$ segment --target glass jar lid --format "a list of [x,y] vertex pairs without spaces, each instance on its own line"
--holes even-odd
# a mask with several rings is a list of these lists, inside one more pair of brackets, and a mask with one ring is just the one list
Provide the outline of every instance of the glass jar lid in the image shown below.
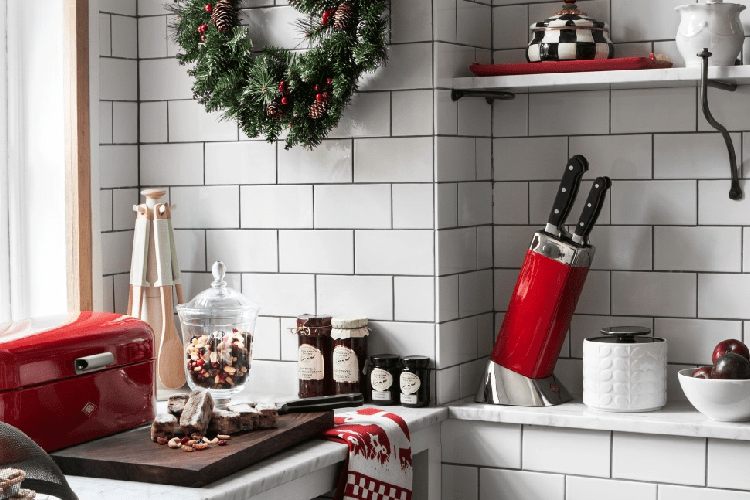
[[370,356],[372,363],[376,366],[393,367],[399,363],[401,358],[397,355],[391,354],[378,354]]
[[402,363],[407,367],[415,369],[425,369],[429,367],[430,359],[428,356],[414,355],[412,356],[406,356],[402,358]]
[[212,265],[212,272],[214,279],[209,288],[200,293],[186,304],[176,306],[181,320],[216,318],[228,319],[237,318],[239,323],[247,316],[255,316],[261,307],[237,291],[227,286],[225,279],[226,271],[225,265],[220,260]]
[[576,29],[610,31],[606,23],[593,19],[584,12],[578,9],[574,0],[565,0],[566,3],[561,10],[557,12],[551,17],[543,21],[538,22],[531,25],[531,31],[539,31],[551,29],[577,30]]

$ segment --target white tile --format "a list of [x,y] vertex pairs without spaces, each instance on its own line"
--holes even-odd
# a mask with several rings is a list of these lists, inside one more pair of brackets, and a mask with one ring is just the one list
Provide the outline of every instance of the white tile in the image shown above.
[[696,311],[696,298],[697,294],[695,274],[687,273],[662,273],[654,272],[650,273],[634,272],[612,272],[612,313],[618,315],[636,315],[686,317],[695,317]]
[[707,488],[699,488],[660,484],[658,487],[659,500],[705,500],[710,498],[712,500],[750,500],[750,492],[732,491]]
[[391,121],[390,109],[391,105],[390,92],[374,92],[372,93],[355,93],[350,103],[344,110],[337,127],[332,130],[328,137],[332,138],[355,137],[367,137],[386,136],[390,135]]
[[[138,0],[138,16],[157,16],[161,14],[165,14],[169,12],[166,8],[164,3],[160,0]],[[116,0],[107,0],[111,2]],[[132,1],[134,0],[127,0]]]
[[716,272],[741,272],[742,261],[742,228],[728,227],[655,227],[654,232],[654,268],[658,270],[678,270]]
[[492,223],[492,182],[470,182],[470,183],[458,183],[458,226],[469,226]]
[[605,498],[609,500],[630,500],[634,499],[645,500],[657,500],[657,484],[589,478],[574,476],[568,476],[566,479],[566,500],[600,500]]
[[431,135],[433,132],[433,120],[434,92],[431,90],[416,90],[412,91],[392,92],[392,132],[394,136],[398,136],[407,135],[411,136],[418,135]]
[[411,43],[407,44],[390,45],[389,50],[389,57],[387,66],[381,66],[374,73],[365,75],[361,82],[360,89],[365,90],[399,90],[432,88],[432,43]]
[[477,358],[477,321],[475,316],[437,325],[436,338],[437,338],[436,349],[436,366],[441,369],[473,360]]
[[354,241],[353,231],[324,231],[296,230],[294,231],[279,231],[279,271],[287,273],[316,273],[339,274],[354,274]]
[[360,274],[426,275],[434,275],[434,231],[417,230],[369,231],[359,230],[355,234],[355,273]]
[[555,375],[575,398],[582,399],[583,386],[582,375],[583,373],[582,360],[578,359],[559,359],[555,368]]
[[236,122],[229,120],[220,120],[221,116],[220,112],[207,113],[203,105],[194,100],[181,100],[168,102],[169,126],[169,142],[215,141],[238,140],[238,130]]
[[527,53],[526,49],[508,49],[504,50],[493,51],[493,61],[495,64],[518,63],[527,63],[526,54]]
[[583,341],[587,338],[600,337],[602,328],[614,326],[627,325],[642,326],[654,330],[654,320],[651,318],[642,318],[630,316],[625,317],[615,316],[607,316],[587,315],[575,314],[571,322],[569,335],[570,355],[575,358],[582,358],[583,354]]
[[101,0],[99,4],[99,11],[103,12],[119,14],[123,15],[136,16],[136,0]]
[[439,323],[459,318],[458,275],[452,275],[437,278],[437,298],[438,302],[437,307],[437,311],[438,315],[436,319]]
[[517,280],[519,274],[518,270],[513,269],[509,270],[496,269],[494,272],[494,285],[495,297],[494,306],[496,311],[502,312],[506,311],[513,293]]
[[480,469],[480,500],[527,500],[532,499],[563,500],[565,493],[565,476],[561,475],[509,470]]
[[460,228],[462,229],[444,230],[437,231],[437,245],[438,275],[452,274],[476,269],[476,228]]
[[479,359],[477,360],[459,365],[460,389],[460,397],[463,398],[471,397],[475,395],[482,379],[488,359]]
[[[484,467],[521,468],[521,447],[522,437],[520,425],[492,423],[480,421],[449,420],[442,422],[441,431],[442,460],[449,463],[470,465]],[[488,446],[487,443],[503,443],[503,446]],[[543,497],[526,497],[530,498],[545,498]]]
[[435,65],[434,70],[434,82],[436,86],[441,87],[451,88],[452,84],[453,78],[460,77],[471,76],[472,74],[468,67],[477,60],[476,49],[472,47],[436,42],[434,46]]
[[[659,54],[665,55],[672,60],[674,68],[685,67],[685,63],[684,59],[677,48],[675,40],[668,40],[666,41],[653,43],[653,52]],[[646,51],[642,51],[637,55],[642,55]]]
[[130,271],[130,264],[132,252],[133,231],[124,231],[120,232],[101,233],[102,261],[102,271],[104,275],[119,273],[126,273]]
[[102,298],[102,310],[106,312],[115,312],[114,293],[114,276],[108,276],[102,278],[102,292],[101,290]]
[[424,323],[391,322],[381,321],[372,321],[369,325],[372,331],[368,341],[368,349],[370,353],[402,353],[412,355],[421,355],[426,356],[434,360],[435,356],[435,328],[433,324]]
[[696,209],[697,199],[696,182],[687,180],[676,181],[625,181],[613,182],[609,195],[611,202],[613,224],[639,224],[650,225],[671,224],[692,225],[696,224]]
[[[658,134],[654,136],[654,178],[696,179],[705,178],[713,179],[731,178],[726,145],[721,135],[717,133],[712,134]],[[734,144],[739,145],[741,138],[740,133],[731,134]]]
[[494,139],[494,177],[495,181],[517,180],[521,181],[536,180],[559,180],[562,176],[568,157],[568,146],[566,137],[543,137],[539,138],[522,138]]
[[490,269],[485,270],[472,273],[468,273],[459,275],[459,314],[463,317],[489,312],[493,310],[493,275]]
[[477,468],[473,467],[458,466],[443,464],[441,474],[442,487],[441,488],[442,500],[478,500],[478,488],[479,480],[478,476],[479,472]]
[[[560,181],[552,181],[548,182],[533,182],[529,184],[529,222],[534,225],[544,225],[548,220],[553,203],[560,185]],[[570,212],[567,222],[568,226],[575,226],[582,211],[589,192],[593,184],[593,180],[591,181],[586,180],[581,183],[579,193]],[[610,190],[607,195],[601,212],[596,224],[599,226],[611,223],[611,195],[612,191]]]
[[457,1],[457,39],[458,43],[490,49],[492,44],[492,10],[491,6],[472,2]]
[[471,181],[476,179],[476,146],[475,139],[462,137],[441,137],[435,137],[436,165],[436,173],[437,181],[441,182],[460,181]]
[[432,2],[429,0],[393,0],[390,7],[391,31],[391,43],[403,43],[419,41],[428,41],[432,39]]
[[271,230],[221,230],[219,231],[207,231],[206,236],[207,252],[207,262],[212,263],[216,261],[222,261],[229,272],[279,272],[278,266],[277,233]]
[[249,372],[247,384],[248,388],[256,388],[260,387],[274,394],[295,394],[298,389],[297,363],[259,360],[253,362],[252,368]]
[[138,56],[142,59],[148,58],[167,57],[167,16],[160,16],[156,17],[143,17],[138,19]]
[[104,14],[99,14],[99,56],[111,56],[111,16]]
[[433,188],[433,184],[394,184],[392,187],[392,197],[393,225],[394,229],[429,229],[433,228],[434,222],[434,211]]
[[435,184],[436,196],[437,228],[440,229],[458,226],[458,193],[457,184],[451,183]]
[[750,464],[750,455],[748,451],[749,446],[747,442],[715,439],[708,439],[708,472],[707,485],[711,487],[750,490],[750,479],[745,472]]
[[451,100],[451,92],[447,90],[434,90],[434,96],[435,118],[435,134],[457,134],[458,112],[458,102]]
[[493,136],[501,138],[506,137],[519,137],[528,135],[528,129],[529,115],[528,117],[529,98],[529,94],[517,94],[513,100],[495,100],[493,104]]
[[695,365],[690,365],[668,364],[667,367],[667,400],[671,402],[683,402],[687,403],[687,399],[679,383],[678,376],[679,371],[686,368],[695,368]]
[[298,336],[290,330],[292,329],[296,329],[296,318],[280,318],[281,324],[281,359],[287,361],[296,361],[298,358]]
[[296,316],[300,314],[315,312],[315,277],[311,275],[279,274],[242,274],[242,291],[244,295],[261,305],[261,314],[273,316]]
[[140,146],[141,184],[148,186],[163,185],[192,185],[203,184],[204,173],[203,164],[203,145],[199,143],[192,144],[164,144],[144,145]]
[[113,135],[113,103],[109,101],[100,101],[99,106],[99,144],[111,144]]
[[99,146],[100,160],[100,187],[102,188],[138,186],[138,178],[138,146]]
[[586,136],[570,137],[570,155],[580,154],[586,157],[590,164],[590,170],[583,177],[590,178],[605,175],[613,179],[650,179],[652,175],[652,140],[651,135],[614,135],[610,136]]
[[[211,272],[200,273],[192,272],[183,272],[182,275],[184,297],[189,299],[210,288],[214,279]],[[224,278],[230,288],[240,291],[242,287],[242,275],[238,273],[227,273]]]
[[[607,89],[597,91],[587,91],[565,92],[529,94],[529,134],[534,136],[572,134],[609,134],[609,117],[610,93]],[[579,113],[581,109],[586,109],[585,119],[569,119]]]
[[[702,225],[745,225],[750,224],[750,196],[745,196],[740,200],[730,200],[728,194],[731,184],[726,180],[720,180],[712,181],[707,180],[698,182],[698,223]],[[740,185],[744,193],[750,188],[750,183],[741,180]]]
[[275,318],[259,317],[256,326],[253,338],[253,360],[277,360],[281,359],[280,322],[280,318]]
[[492,246],[493,236],[493,226],[481,226],[476,228],[477,230],[477,269],[483,269],[492,267],[493,263],[493,250]]
[[140,103],[140,143],[161,142],[168,142],[168,136],[167,102],[150,102]]
[[492,180],[492,140],[489,138],[476,138],[476,172],[477,180],[484,180],[488,181]]
[[612,447],[612,477],[617,478],[695,485],[704,485],[706,460],[706,440],[702,439],[672,436],[637,434],[614,432]]
[[489,356],[494,346],[494,336],[495,332],[494,323],[494,314],[490,313],[480,316],[478,319],[478,356]]
[[[611,93],[611,133],[664,132],[687,131],[695,131],[696,127],[697,105],[696,92],[695,88],[660,89],[614,90]],[[655,108],[660,111],[654,113]]]
[[233,142],[205,143],[205,166],[206,184],[274,184],[276,179],[276,145],[265,141],[241,141]]
[[100,57],[99,80],[99,98],[102,100],[127,100],[134,101],[138,99],[137,64],[135,60],[116,59],[104,57]]
[[492,129],[492,108],[484,98],[473,98],[467,97],[458,100],[458,131],[459,135],[477,136],[490,136]]
[[436,404],[444,404],[458,400],[460,396],[460,387],[459,366],[455,366],[450,368],[441,370],[435,370],[436,377]]
[[290,6],[279,6],[270,8],[246,10],[239,10],[238,20],[240,24],[247,27],[252,36],[253,43],[257,47],[272,45],[279,48],[294,49],[304,45],[306,36],[297,29],[293,29],[294,25],[302,15]]
[[742,323],[738,321],[727,321],[663,318],[655,318],[654,335],[666,339],[668,344],[668,362],[673,363],[703,365],[712,364],[711,357],[714,347],[723,340],[729,338],[742,339]]
[[455,42],[457,35],[457,0],[433,0],[433,35],[434,39],[449,42]]
[[135,220],[135,213],[132,208],[134,204],[139,204],[139,195],[137,189],[116,189],[112,191],[112,229],[117,230],[128,230],[134,228]]
[[580,296],[576,310],[580,314],[610,314],[610,304],[615,301],[611,301],[611,281],[610,272],[605,271],[589,270],[586,281]]
[[[172,38],[171,34],[168,34],[167,39],[167,57],[174,57],[183,50]],[[177,15],[167,15],[167,26],[173,25],[177,20]]]
[[[674,39],[681,17],[674,12],[674,8],[686,2],[679,0],[663,0],[656,2],[649,0],[612,0],[612,18],[616,20],[612,25],[611,35],[614,42],[629,42],[645,40],[655,40]],[[646,19],[638,15],[644,9],[648,9],[652,14]]]
[[514,5],[510,6],[497,7],[492,9],[493,21],[493,29],[496,34],[493,41],[493,49],[525,48],[527,44],[529,35],[529,25],[537,19],[530,22],[528,14],[528,7],[525,5]]
[[129,299],[129,273],[119,274],[114,276],[114,311],[118,314],[127,314],[127,306]]
[[433,141],[429,136],[422,138],[386,138],[358,139],[354,141],[354,182],[431,182],[433,178]]
[[746,272],[750,271],[750,228],[743,228],[743,271]]
[[206,254],[206,231],[202,230],[174,230],[175,240],[175,246],[177,251],[179,267],[184,271],[207,271]]
[[500,182],[494,183],[493,192],[493,222],[496,224],[524,224],[528,223],[528,208],[529,190],[528,183],[522,182]]
[[698,316],[702,318],[737,318],[750,319],[750,309],[748,309],[746,297],[750,295],[750,275],[712,274],[699,274],[698,279]]
[[316,228],[353,228],[386,229],[391,228],[391,192],[390,185],[372,185],[339,185],[333,186],[315,185],[314,190],[314,219]]
[[265,228],[273,229],[312,228],[313,220],[313,199],[312,186],[306,185],[275,185],[271,186],[240,186],[241,208],[241,219],[242,227]]
[[522,451],[522,469],[527,470],[604,477],[609,477],[610,471],[610,432],[568,428],[569,429],[529,425],[524,427]]
[[301,147],[296,147],[286,151],[281,144],[278,148],[278,183],[336,183],[352,181],[352,140],[326,140],[311,152]]
[[187,75],[188,69],[173,58],[167,59],[139,60],[140,94],[140,101],[146,101],[180,99],[193,99],[192,89],[193,79]]
[[591,237],[592,244],[597,248],[592,265],[592,269],[629,270],[652,270],[652,252],[643,250],[652,248],[652,228],[648,226],[596,226]]
[[117,15],[111,16],[111,30],[112,44],[111,48],[113,57],[119,57],[131,59],[136,59],[138,56],[138,30],[137,21],[135,18]]
[[113,224],[113,190],[108,189],[104,190],[100,190],[99,197],[99,203],[100,215],[99,219],[100,225],[99,229],[102,231],[111,231]]
[[394,319],[397,321],[427,321],[432,322],[435,318],[435,278],[431,277],[406,277],[396,276],[394,279]]
[[[739,130],[746,130],[750,129],[750,118],[742,110],[738,103],[747,101],[750,97],[750,86],[746,85],[739,85],[735,92],[730,92],[718,91],[720,92],[709,91],[709,102],[711,112],[715,119],[730,131]],[[702,131],[708,131],[712,132],[716,131],[710,126],[701,111],[698,118],[698,129]],[[735,138],[734,143],[736,148],[738,143]]]
[[116,144],[134,144],[138,142],[138,104],[135,102],[113,102],[113,137],[112,141]]
[[323,275],[317,277],[317,300],[318,312],[339,316],[363,315],[372,320],[393,320],[393,294],[392,277],[378,276],[343,276]]
[[216,229],[239,228],[239,189],[235,186],[216,186],[202,187],[174,187],[170,189],[172,204],[177,206],[178,210],[173,216],[173,224],[175,228],[199,228]]
[[494,263],[495,267],[506,268],[520,268],[524,261],[528,249],[536,228],[528,226],[494,226]]

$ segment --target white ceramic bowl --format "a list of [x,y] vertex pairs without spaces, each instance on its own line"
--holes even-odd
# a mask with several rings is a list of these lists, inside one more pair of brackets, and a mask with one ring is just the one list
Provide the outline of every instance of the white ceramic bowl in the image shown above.
[[700,379],[691,377],[696,368],[679,370],[678,379],[685,394],[692,405],[699,411],[711,419],[719,421],[732,422],[750,421],[750,379],[738,380],[716,379]]

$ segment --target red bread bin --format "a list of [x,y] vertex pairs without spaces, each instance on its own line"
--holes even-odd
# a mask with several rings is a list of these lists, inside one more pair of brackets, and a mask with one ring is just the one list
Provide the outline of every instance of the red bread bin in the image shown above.
[[136,427],[153,419],[155,402],[154,385],[154,333],[147,324],[132,317],[100,312],[82,312],[64,316],[42,318],[0,325],[0,420],[23,431],[48,452]]

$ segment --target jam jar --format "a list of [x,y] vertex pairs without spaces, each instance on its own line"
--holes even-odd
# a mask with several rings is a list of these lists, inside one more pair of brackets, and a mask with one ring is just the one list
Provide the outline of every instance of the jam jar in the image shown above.
[[395,405],[399,404],[399,377],[401,370],[401,364],[399,356],[391,354],[379,354],[371,356],[372,369],[370,373],[371,395],[372,402],[383,405]]
[[331,315],[305,315],[297,317],[297,326],[295,332],[298,336],[298,363],[299,397],[304,398],[333,395],[332,343],[331,332]]
[[332,361],[333,369],[334,394],[364,393],[366,378],[361,374],[367,360],[367,337],[369,333],[368,319],[363,317],[340,317],[332,319],[332,328],[333,350]]
[[430,358],[425,356],[407,356],[402,359],[403,367],[399,377],[400,395],[400,401],[403,406],[408,407],[423,407],[428,405],[430,400],[430,378],[429,369]]

